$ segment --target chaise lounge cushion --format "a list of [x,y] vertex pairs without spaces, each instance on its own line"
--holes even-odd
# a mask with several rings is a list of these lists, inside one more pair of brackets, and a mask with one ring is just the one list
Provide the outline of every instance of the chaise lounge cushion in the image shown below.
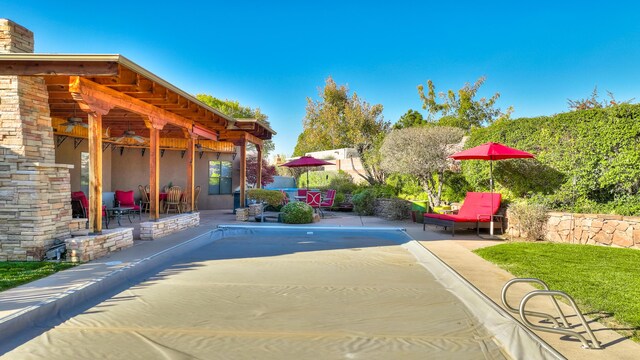
[[501,204],[501,194],[496,193],[468,192],[466,196],[463,204],[457,215],[449,214],[434,214],[428,213],[423,216],[428,218],[454,222],[490,222],[491,217],[489,216],[496,214]]

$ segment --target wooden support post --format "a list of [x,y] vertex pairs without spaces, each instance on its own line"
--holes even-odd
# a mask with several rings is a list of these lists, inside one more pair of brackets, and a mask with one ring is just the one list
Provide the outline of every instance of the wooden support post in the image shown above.
[[150,193],[149,220],[156,221],[159,219],[160,208],[159,203],[159,192],[160,156],[160,131],[166,123],[157,119],[148,118],[150,119],[144,122],[150,131],[150,149],[149,153],[150,157],[149,164],[150,170],[149,175]]
[[70,90],[71,96],[77,103],[82,111],[85,111],[88,115],[88,139],[89,161],[89,227],[90,233],[99,234],[102,232],[102,148],[102,116],[107,115],[114,105],[98,99],[86,94],[81,94]]
[[89,227],[91,233],[98,234],[102,233],[102,115],[91,111],[88,115],[89,128],[88,132],[89,168]]
[[239,178],[240,186],[240,208],[244,208],[246,203],[245,199],[246,193],[245,195],[246,179],[246,142],[243,138],[240,143],[240,180]]
[[262,188],[261,182],[262,178],[262,146],[256,144],[257,154],[257,169],[256,184],[256,188]]
[[195,177],[194,176],[195,168],[194,164],[195,154],[195,144],[196,140],[195,136],[189,136],[187,142],[187,178],[186,189],[187,203],[189,207],[188,211],[191,212],[195,209],[194,198]]

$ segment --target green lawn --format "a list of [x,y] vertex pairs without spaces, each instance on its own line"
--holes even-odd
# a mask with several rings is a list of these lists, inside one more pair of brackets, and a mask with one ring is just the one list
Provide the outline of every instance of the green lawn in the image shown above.
[[517,277],[532,277],[539,278],[547,283],[551,289],[565,291],[575,299],[583,313],[596,312],[612,313],[614,317],[612,327],[629,330],[621,332],[632,337],[636,341],[640,341],[640,250],[552,243],[526,243],[507,243],[476,250],[475,253],[489,261],[497,264]]
[[76,264],[60,262],[62,263],[44,262],[0,262],[0,292],[50,275],[56,272],[75,266]]

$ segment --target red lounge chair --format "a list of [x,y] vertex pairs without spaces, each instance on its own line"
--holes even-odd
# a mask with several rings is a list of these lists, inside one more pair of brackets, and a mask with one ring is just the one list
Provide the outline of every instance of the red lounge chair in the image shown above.
[[501,204],[501,194],[497,193],[488,193],[468,192],[462,206],[457,214],[436,214],[430,213],[424,214],[423,231],[425,230],[427,224],[443,226],[446,230],[449,226],[452,230],[452,236],[455,235],[455,229],[477,228],[478,232],[480,228],[489,228],[492,216],[494,219],[494,228],[500,228],[501,232],[503,231],[502,221],[500,216],[500,221],[495,222],[496,214]]

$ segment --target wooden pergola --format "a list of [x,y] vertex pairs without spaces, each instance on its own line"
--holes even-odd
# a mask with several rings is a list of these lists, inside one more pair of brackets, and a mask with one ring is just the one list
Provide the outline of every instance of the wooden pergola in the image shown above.
[[[265,124],[254,119],[236,119],[221,113],[120,55],[63,55],[41,54],[1,54],[0,59],[0,75],[38,76],[43,78],[47,87],[51,118],[81,117],[87,119],[89,125],[87,135],[89,147],[89,228],[94,233],[100,233],[102,229],[102,157],[104,129],[108,128],[112,137],[119,136],[128,131],[133,131],[138,135],[149,138],[150,196],[150,221],[159,219],[159,201],[160,139],[176,139],[172,145],[184,151],[187,158],[186,189],[187,203],[194,209],[194,157],[198,140],[221,142],[221,148],[240,146],[240,196],[242,204],[245,197],[246,167],[246,145],[249,141],[255,145],[260,159],[264,140],[270,139],[276,133]],[[258,180],[259,185],[261,173],[259,169]]]

